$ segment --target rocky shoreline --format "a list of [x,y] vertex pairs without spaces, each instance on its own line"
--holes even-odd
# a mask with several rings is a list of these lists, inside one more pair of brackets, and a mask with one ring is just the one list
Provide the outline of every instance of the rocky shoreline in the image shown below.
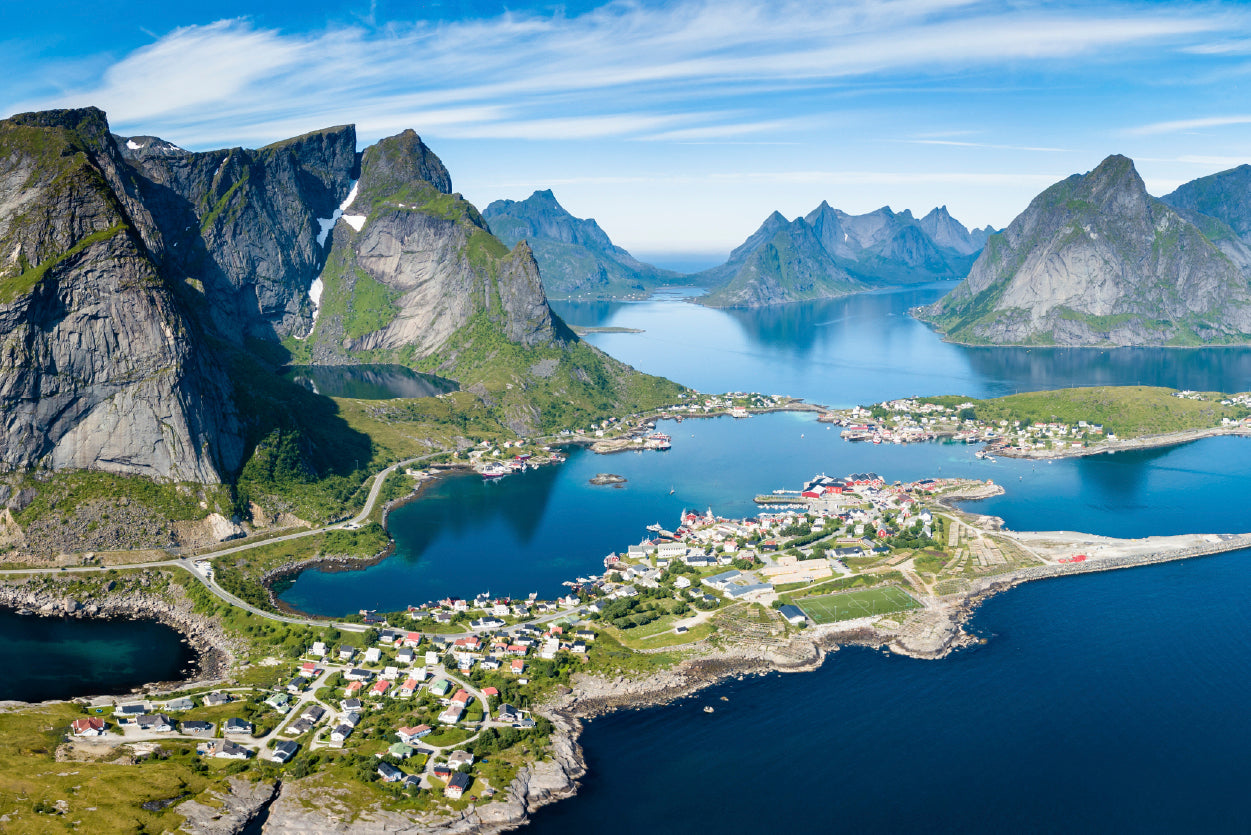
[[[225,684],[240,652],[234,641],[212,620],[193,611],[193,605],[177,586],[171,585],[173,600],[153,594],[131,591],[94,597],[84,602],[67,595],[57,594],[41,588],[32,588],[32,578],[26,578],[19,582],[0,582],[0,606],[20,610],[28,610],[35,616],[143,620],[155,620],[175,630],[185,637],[196,654],[195,674],[187,680],[147,684],[143,689],[156,693]],[[24,706],[24,702],[11,703]]]
[[1103,441],[1092,447],[1052,449],[1011,450],[1007,449],[995,449],[993,454],[1007,458],[1046,460],[1082,457],[1127,451],[1180,445],[1211,437],[1230,435],[1247,437],[1251,435],[1251,430],[1240,426],[1228,426],[1186,430],[1112,441]]

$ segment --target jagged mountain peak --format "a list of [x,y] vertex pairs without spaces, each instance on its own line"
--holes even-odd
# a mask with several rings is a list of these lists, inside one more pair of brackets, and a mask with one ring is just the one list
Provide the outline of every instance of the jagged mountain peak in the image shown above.
[[1086,174],[1075,174],[1041,192],[1003,232],[992,237],[964,283],[921,314],[961,341],[1007,344],[1116,345],[1244,341],[1251,330],[1251,300],[1246,277],[1235,260],[1186,218],[1149,194],[1131,159],[1112,154]]
[[442,162],[411,128],[381,140],[363,151],[361,162],[360,196],[366,200],[389,197],[405,188],[420,183],[429,184],[443,194],[452,194],[452,180]]
[[678,275],[640,262],[615,244],[593,218],[577,218],[561,205],[551,189],[539,189],[524,201],[497,200],[488,205],[483,215],[493,232],[507,245],[527,240],[540,267],[547,293],[559,297],[579,295],[616,296],[641,293]]
[[[1241,240],[1244,245],[1251,246],[1251,165],[1245,164],[1191,181],[1162,198],[1164,202],[1202,224],[1202,217],[1212,218],[1228,226]],[[1220,240],[1223,230],[1206,228],[1206,223],[1203,227],[1206,234]]]

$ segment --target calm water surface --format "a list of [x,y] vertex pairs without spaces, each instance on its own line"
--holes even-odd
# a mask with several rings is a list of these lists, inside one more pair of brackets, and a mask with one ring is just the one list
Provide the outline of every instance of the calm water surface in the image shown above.
[[709,393],[742,390],[786,394],[833,406],[850,406],[910,395],[961,394],[978,397],[1071,386],[1140,384],[1235,392],[1251,389],[1251,348],[1170,349],[974,348],[945,343],[929,327],[906,315],[910,308],[935,301],[956,286],[951,281],[854,295],[831,301],[777,306],[763,309],[722,311],[701,307],[670,296],[644,302],[552,303],[557,312],[573,325],[642,328],[644,333],[590,334],[585,339],[640,370],[662,375]]
[[[979,610],[972,627],[989,641],[941,662],[925,662],[854,649],[840,651],[817,673],[757,678],[725,684],[672,706],[613,714],[589,723],[583,740],[590,770],[577,797],[540,811],[530,829],[536,833],[758,833],[762,831],[1181,832],[1251,830],[1244,789],[1251,774],[1251,723],[1245,721],[1251,684],[1251,635],[1245,627],[1251,596],[1251,552],[1030,584],[992,599]],[[566,464],[489,483],[473,476],[448,478],[391,517],[397,556],[363,572],[302,574],[283,598],[308,611],[334,615],[364,607],[389,609],[450,594],[557,592],[561,580],[597,571],[605,554],[638,540],[650,522],[671,524],[683,507],[732,516],[753,513],[752,494],[795,485],[815,472],[876,471],[892,481],[944,474],[995,479],[1006,494],[975,505],[1017,529],[1074,529],[1117,536],[1251,531],[1251,468],[1246,467],[1251,440],[1219,437],[1179,447],[1044,463],[976,460],[973,448],[952,444],[850,445],[806,415],[783,414],[736,421],[727,418],[668,424],[673,451],[611,456],[574,452]],[[571,324],[643,328],[644,334],[595,334],[588,339],[628,363],[706,391],[751,390],[790,394],[833,405],[865,403],[912,394],[961,392],[975,397],[1062,386],[1136,383],[1223,391],[1251,390],[1251,351],[1244,349],[1165,350],[975,349],[945,344],[905,311],[940,297],[952,285],[936,285],[760,311],[713,311],[672,299],[630,304],[560,304],[558,310]],[[628,477],[621,490],[586,483],[601,470]]]
[[142,684],[182,679],[196,661],[196,655],[175,630],[154,621],[107,620],[21,616],[9,609],[0,609],[0,668],[6,672],[0,679],[0,701],[12,699],[34,702],[90,695],[123,694]]
[[458,390],[456,382],[433,375],[418,373],[404,366],[383,364],[342,366],[289,366],[284,372],[293,382],[324,396],[374,400],[427,397]]
[[[316,614],[339,615],[365,608],[392,610],[446,596],[465,596],[484,591],[515,596],[536,592],[548,597],[562,591],[561,582],[602,570],[602,557],[638,541],[655,521],[671,527],[685,507],[736,518],[755,514],[754,494],[795,487],[818,471],[839,474],[873,470],[892,481],[937,476],[989,478],[1005,485],[1006,494],[976,504],[975,510],[1003,517],[1016,530],[1070,529],[1115,536],[1251,531],[1246,501],[1251,495],[1251,471],[1243,465],[1251,451],[1251,438],[1220,437],[1177,447],[1042,463],[1002,458],[993,463],[974,458],[975,447],[962,444],[877,445],[845,442],[809,414],[782,413],[742,420],[723,418],[661,423],[675,438],[670,452],[623,453],[605,457],[577,448],[566,463],[488,482],[473,474],[451,476],[428,487],[423,498],[393,511],[388,522],[397,544],[396,555],[374,566],[355,572],[305,571],[280,596],[292,606]],[[608,470],[629,479],[620,487],[590,485],[589,478]]]

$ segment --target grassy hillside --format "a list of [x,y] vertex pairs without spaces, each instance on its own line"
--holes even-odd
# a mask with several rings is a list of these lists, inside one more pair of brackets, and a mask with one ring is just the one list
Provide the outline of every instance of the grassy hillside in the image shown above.
[[1036,423],[1051,422],[1074,424],[1080,421],[1103,425],[1106,431],[1124,438],[1209,427],[1220,423],[1221,418],[1243,418],[1250,412],[1241,406],[1224,406],[1219,401],[1225,396],[1218,393],[1200,393],[1199,399],[1177,398],[1174,389],[1142,386],[1077,388],[1016,394],[999,398],[978,400],[956,396],[924,398],[928,401],[948,406],[972,403],[977,419],[989,421],[1008,420]]

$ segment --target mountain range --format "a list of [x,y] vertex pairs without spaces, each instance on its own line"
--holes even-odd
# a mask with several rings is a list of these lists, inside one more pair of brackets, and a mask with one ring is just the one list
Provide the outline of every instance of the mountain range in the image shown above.
[[602,298],[645,293],[663,284],[685,283],[681,274],[640,262],[623,249],[615,245],[594,219],[579,219],[563,208],[550,190],[537,190],[523,201],[497,200],[488,205],[483,215],[493,233],[509,247],[524,241],[529,245],[542,273],[545,290],[551,298],[587,297]]
[[918,220],[907,210],[896,214],[888,206],[857,217],[823,203],[806,216],[789,221],[776,210],[723,264],[692,277],[693,282],[712,288],[699,302],[714,307],[752,307],[836,296],[889,284],[903,284],[964,277],[993,228],[968,230],[940,206]]
[[370,440],[346,426],[333,403],[282,379],[277,370],[289,360],[327,364],[399,362],[457,380],[479,398],[479,408],[521,434],[630,404],[640,389],[669,383],[642,375],[581,342],[549,308],[533,252],[523,243],[509,248],[492,235],[478,211],[457,193],[440,159],[410,130],[357,152],[354,126],[332,127],[261,148],[190,152],[152,136],[114,136],[101,110],[86,108],[19,114],[0,123],[0,467],[6,470],[94,470],[205,484],[231,481],[249,468],[285,468],[309,479],[347,472],[369,460]]
[[1042,192],[1002,233],[992,236],[964,282],[937,303],[916,312],[954,340],[977,344],[1102,345],[1183,345],[1247,342],[1251,332],[1251,168],[1245,166],[1193,181],[1161,199],[1150,196],[1131,159],[1113,154],[1087,174],[1071,176]]

